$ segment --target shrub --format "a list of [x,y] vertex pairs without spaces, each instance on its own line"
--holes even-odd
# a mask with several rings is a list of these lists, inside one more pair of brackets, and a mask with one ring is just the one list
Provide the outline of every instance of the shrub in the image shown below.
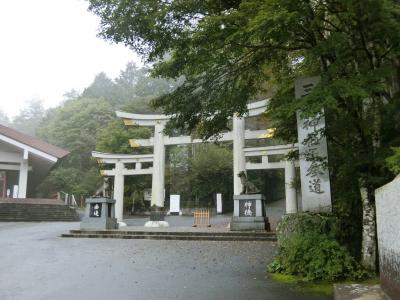
[[279,252],[277,256],[269,267],[269,272],[274,272],[302,276],[306,280],[329,280],[334,281],[342,279],[358,279],[364,276],[364,275],[355,259],[351,256],[346,248],[340,245],[336,238],[339,233],[337,225],[337,220],[333,217],[326,215],[302,213],[287,216],[281,222],[278,227]]

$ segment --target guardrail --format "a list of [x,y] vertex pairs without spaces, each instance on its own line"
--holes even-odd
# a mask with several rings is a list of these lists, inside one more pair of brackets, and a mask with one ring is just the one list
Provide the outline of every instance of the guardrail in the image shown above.
[[74,195],[73,194],[69,194],[65,192],[61,191],[57,193],[57,198],[64,201],[65,205],[74,206],[78,206]]

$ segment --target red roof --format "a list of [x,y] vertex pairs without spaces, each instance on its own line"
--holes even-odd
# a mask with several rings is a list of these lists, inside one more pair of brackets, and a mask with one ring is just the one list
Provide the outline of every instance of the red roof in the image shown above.
[[60,159],[64,157],[70,153],[63,149],[28,135],[11,128],[1,125],[0,126],[0,134],[12,139],[16,141],[31,147],[50,155]]

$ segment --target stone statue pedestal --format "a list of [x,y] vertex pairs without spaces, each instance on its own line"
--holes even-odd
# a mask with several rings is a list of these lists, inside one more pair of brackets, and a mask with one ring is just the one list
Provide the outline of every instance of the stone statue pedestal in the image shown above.
[[234,212],[230,226],[230,231],[259,231],[270,230],[270,224],[266,215],[265,210],[265,199],[263,195],[259,194],[243,194],[241,195],[234,195],[233,199],[234,201]]
[[86,199],[86,206],[85,215],[80,225],[80,229],[94,229],[103,230],[114,229],[118,229],[118,225],[117,220],[115,217],[115,200],[101,197],[95,197]]
[[160,207],[153,206],[151,209],[150,216],[150,221],[147,221],[144,226],[147,227],[169,227],[168,221],[167,223],[165,220],[165,215],[164,208]]

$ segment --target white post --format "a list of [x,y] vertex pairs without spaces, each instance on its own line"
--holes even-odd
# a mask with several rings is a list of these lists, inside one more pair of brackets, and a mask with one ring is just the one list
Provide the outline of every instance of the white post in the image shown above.
[[115,213],[118,223],[123,226],[124,225],[123,220],[123,211],[124,189],[124,174],[123,176],[124,165],[123,163],[119,161],[115,163],[115,167],[114,188],[114,199],[116,200],[115,207]]
[[242,191],[242,185],[239,177],[238,176],[239,172],[245,171],[245,156],[244,152],[245,140],[245,122],[244,118],[240,118],[235,115],[233,118],[233,163],[234,191],[234,195],[239,195]]
[[295,213],[299,210],[297,209],[296,190],[294,186],[293,188],[293,183],[295,179],[295,165],[294,161],[286,160],[285,163],[285,184],[286,206],[286,214]]
[[164,130],[164,123],[156,123],[154,131],[154,156],[153,165],[152,186],[152,190],[151,205],[155,205],[159,207],[164,207],[164,192],[165,158],[165,150],[163,130]]
[[18,190],[18,198],[26,198],[27,185],[28,175],[29,166],[28,163],[28,151],[26,150],[24,150],[23,159],[21,163],[20,164]]

